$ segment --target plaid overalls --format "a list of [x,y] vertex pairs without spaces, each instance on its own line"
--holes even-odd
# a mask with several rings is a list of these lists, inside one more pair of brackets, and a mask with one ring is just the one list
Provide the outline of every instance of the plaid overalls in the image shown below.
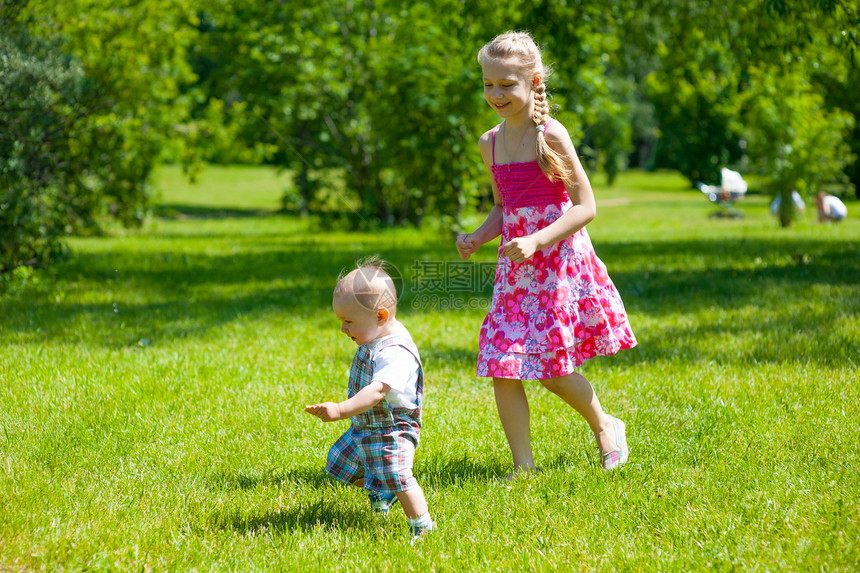
[[412,473],[414,454],[419,441],[420,414],[423,391],[423,372],[417,348],[409,336],[396,335],[379,342],[372,347],[368,345],[360,345],[354,357],[349,377],[348,396],[352,397],[360,390],[372,382],[374,361],[379,352],[388,346],[397,345],[409,351],[419,364],[417,386],[417,409],[390,406],[384,399],[364,413],[352,417],[350,429],[338,439],[328,453],[326,468],[327,473],[337,480],[348,484],[364,477],[364,488],[375,493],[388,493],[410,490],[418,485]]

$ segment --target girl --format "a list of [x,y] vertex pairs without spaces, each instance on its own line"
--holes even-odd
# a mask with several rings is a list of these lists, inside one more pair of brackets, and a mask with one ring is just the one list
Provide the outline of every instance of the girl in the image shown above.
[[485,100],[504,121],[481,136],[479,145],[485,164],[492,175],[495,204],[484,223],[473,233],[458,235],[457,246],[461,258],[467,260],[481,245],[502,235],[491,308],[480,330],[477,376],[493,377],[495,398],[500,418],[513,458],[514,470],[508,477],[535,470],[529,431],[529,408],[522,380],[537,380],[583,416],[596,437],[604,470],[614,469],[628,460],[624,423],[604,412],[590,382],[574,370],[586,360],[597,355],[609,355],[636,345],[620,296],[595,253],[584,226],[595,217],[596,207],[592,189],[565,127],[550,118],[545,86],[548,71],[543,65],[539,48],[528,33],[506,32],[484,46],[477,56],[483,72]]

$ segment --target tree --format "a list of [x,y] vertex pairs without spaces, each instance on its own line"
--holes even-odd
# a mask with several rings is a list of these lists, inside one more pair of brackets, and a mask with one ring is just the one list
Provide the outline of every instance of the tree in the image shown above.
[[182,102],[177,100],[178,86],[189,78],[184,49],[194,32],[187,4],[180,0],[152,0],[118,8],[106,0],[48,2],[43,0],[1,0],[0,15],[3,72],[0,81],[0,175],[2,182],[3,251],[0,271],[6,272],[20,265],[46,264],[59,249],[61,238],[75,232],[98,230],[100,221],[109,216],[128,226],[143,222],[149,199],[149,175],[167,139],[175,134],[174,128],[182,117]]
[[77,126],[77,117],[68,111],[78,109],[92,91],[78,63],[68,58],[57,55],[48,43],[32,37],[15,20],[14,6],[4,3],[0,17],[0,27],[5,31],[0,37],[0,245],[0,274],[22,266],[44,265],[63,252],[57,239],[67,233],[67,226],[88,216],[88,189],[73,170],[67,168],[76,155],[69,141]]
[[620,33],[620,43],[626,48],[624,72],[637,80],[637,108],[648,115],[639,115],[639,129],[633,137],[653,146],[655,127],[657,137],[653,152],[654,167],[677,169],[692,182],[718,180],[720,168],[735,162],[741,157],[736,121],[739,76],[738,61],[730,47],[733,37],[738,33],[733,21],[741,14],[735,12],[732,3],[671,2],[654,0],[631,5]]
[[[194,112],[198,122],[215,108],[221,110],[222,118],[221,126],[228,125],[235,138],[228,139],[229,150],[224,146],[193,147],[188,150],[204,160],[253,162],[266,161],[294,173],[300,196],[299,210],[304,215],[308,214],[315,195],[316,173],[328,164],[325,158],[336,155],[321,135],[327,128],[320,114],[329,99],[328,68],[339,64],[329,58],[329,48],[325,39],[337,26],[330,16],[331,3],[234,1],[216,0],[200,6],[200,40],[191,49],[191,61],[199,80],[189,89],[189,96],[197,103]],[[202,121],[205,141],[209,132],[219,127],[218,122]]]
[[[829,185],[848,186],[843,174],[855,160],[845,143],[854,121],[837,95],[825,99],[825,94],[839,94],[841,86],[848,87],[857,40],[858,14],[855,3],[832,0],[804,0],[794,3],[780,2],[750,3],[735,1],[717,3],[679,3],[651,0],[630,8],[636,11],[624,27],[624,43],[632,47],[629,61],[643,63],[649,69],[644,80],[646,97],[652,102],[660,132],[655,165],[678,169],[692,180],[716,180],[718,168],[741,161],[741,142],[745,143],[748,167],[764,176],[766,189],[788,197],[794,188],[802,192]],[[792,201],[783,200],[784,211],[781,224],[790,223]]]
[[851,115],[840,110],[826,110],[823,97],[812,89],[808,80],[803,74],[774,74],[764,70],[752,69],[750,76],[751,87],[744,95],[745,132],[749,141],[750,154],[758,171],[768,175],[767,190],[781,196],[779,220],[782,227],[789,226],[796,215],[790,196],[793,189],[808,197],[828,185],[836,183],[847,184],[846,165],[853,159],[845,137],[853,127],[854,121]]
[[[294,172],[301,199],[301,212],[308,212],[322,186],[322,177],[343,177],[347,187],[339,195],[342,211],[351,212],[353,225],[419,224],[429,210],[456,218],[469,197],[477,194],[480,164],[473,127],[482,115],[479,69],[474,59],[484,28],[473,23],[497,20],[499,11],[454,0],[433,4],[414,4],[394,0],[364,1],[325,0],[311,4],[304,2],[215,2],[207,4],[201,16],[203,43],[194,51],[201,83],[194,89],[223,100],[232,122],[244,115],[243,142],[262,141],[267,145],[267,161]],[[480,18],[470,18],[471,10],[481,11]]]

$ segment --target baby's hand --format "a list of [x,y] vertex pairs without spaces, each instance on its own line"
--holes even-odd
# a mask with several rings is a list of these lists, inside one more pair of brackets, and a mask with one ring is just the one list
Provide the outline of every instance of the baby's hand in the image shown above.
[[457,237],[456,245],[461,259],[468,260],[473,253],[480,247],[472,241],[471,234],[462,234]]
[[319,418],[325,422],[341,420],[340,406],[336,403],[332,402],[326,402],[321,404],[307,405],[304,409],[304,411]]

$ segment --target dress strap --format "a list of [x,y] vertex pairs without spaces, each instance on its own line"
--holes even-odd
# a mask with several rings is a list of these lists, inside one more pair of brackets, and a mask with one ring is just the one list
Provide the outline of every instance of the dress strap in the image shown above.
[[495,126],[492,132],[491,137],[492,159],[492,163],[495,167],[495,139],[496,133],[499,129],[501,125],[501,123]]

